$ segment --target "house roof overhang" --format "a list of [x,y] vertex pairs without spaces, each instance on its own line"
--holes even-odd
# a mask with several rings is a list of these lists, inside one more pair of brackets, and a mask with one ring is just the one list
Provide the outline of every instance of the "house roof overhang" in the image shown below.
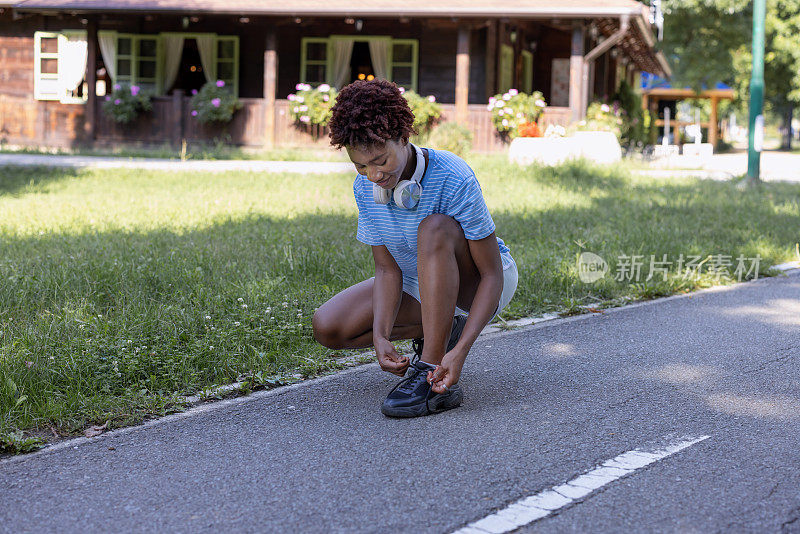
[[163,14],[194,14],[305,17],[313,16],[374,17],[421,17],[430,18],[548,20],[586,19],[596,22],[605,37],[617,30],[621,17],[629,17],[632,22],[624,39],[619,45],[640,69],[667,77],[671,71],[662,53],[655,49],[656,40],[649,22],[648,7],[634,0],[561,0],[557,3],[550,0],[440,0],[434,3],[427,0],[343,0],[323,3],[318,0],[294,0],[290,3],[283,0],[19,0],[13,4],[14,10],[22,12],[88,14],[110,13]]

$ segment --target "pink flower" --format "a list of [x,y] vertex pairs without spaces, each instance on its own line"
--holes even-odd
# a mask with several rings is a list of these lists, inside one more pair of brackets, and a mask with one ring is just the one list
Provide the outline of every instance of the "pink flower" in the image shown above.
[[304,86],[305,85],[301,83],[297,83],[295,88],[298,92],[299,91],[303,90]]
[[198,94],[198,90],[196,89],[192,89],[191,93],[193,96]]
[[193,117],[198,115],[198,111],[196,110],[192,110],[191,112],[191,116],[193,116]]
[[140,89],[138,86],[134,85],[130,87],[130,91],[132,96],[137,96],[138,92],[139,94]]
[[220,107],[221,101],[219,98],[215,98],[211,100],[211,102],[212,106],[216,108]]
[[508,94],[509,94],[512,96],[514,96],[518,94],[518,90],[513,88],[508,90]]
[[429,102],[433,103],[437,101],[433,95],[429,95],[427,98]]
[[111,100],[111,96],[107,95],[106,94],[105,99],[106,101],[110,101]]
[[301,116],[300,119],[301,122],[308,123],[310,122],[310,117],[306,116]]
[[294,101],[296,97],[295,94],[289,94],[287,98],[290,101]]
[[114,102],[115,105],[120,105],[121,103],[121,99],[115,99]]
[[402,87],[400,87],[399,90],[400,93],[403,94],[405,93],[405,89]]
[[216,82],[216,86],[219,88],[221,88],[225,86],[225,82],[222,80],[217,80]]
[[118,91],[116,90],[120,90],[121,87],[120,84],[114,84],[113,86],[113,90]]
[[27,368],[33,367],[34,363],[33,361],[26,361],[25,364]]

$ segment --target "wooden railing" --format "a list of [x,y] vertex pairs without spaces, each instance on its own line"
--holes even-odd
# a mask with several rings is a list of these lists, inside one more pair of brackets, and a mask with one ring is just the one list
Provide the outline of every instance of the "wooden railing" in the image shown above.
[[[151,112],[143,114],[130,124],[119,125],[102,112],[102,99],[97,102],[96,144],[132,143],[142,145],[180,144],[183,139],[192,142],[222,142],[245,146],[262,146],[264,142],[265,108],[263,99],[241,99],[242,108],[236,112],[232,121],[224,125],[202,125],[191,114],[190,98],[178,95],[167,97],[156,97],[152,99],[153,108]],[[0,142],[23,145],[68,146],[86,143],[85,106],[80,104],[62,104],[58,102],[36,101],[31,98],[0,96]],[[288,100],[277,100],[276,104],[275,139],[279,146],[327,145],[327,129],[318,126],[302,127],[295,124],[290,117]],[[473,134],[473,149],[478,152],[490,152],[502,150],[505,146],[492,124],[490,113],[484,105],[470,105],[467,126]],[[547,107],[539,124],[545,129],[549,124],[569,124],[570,108]],[[443,103],[443,120],[453,120],[455,116],[455,105]]]

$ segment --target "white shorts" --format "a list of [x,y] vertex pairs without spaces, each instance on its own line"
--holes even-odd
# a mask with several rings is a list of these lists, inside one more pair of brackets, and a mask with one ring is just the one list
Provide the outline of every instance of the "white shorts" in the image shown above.
[[[518,272],[516,264],[509,254],[501,255],[504,267],[503,272],[503,287],[499,302],[494,314],[489,321],[490,322],[495,319],[500,312],[507,306],[512,299],[518,284]],[[403,275],[403,291],[409,294],[419,302],[421,301],[418,278],[414,277],[408,277]],[[468,315],[468,312],[456,307],[456,314]]]

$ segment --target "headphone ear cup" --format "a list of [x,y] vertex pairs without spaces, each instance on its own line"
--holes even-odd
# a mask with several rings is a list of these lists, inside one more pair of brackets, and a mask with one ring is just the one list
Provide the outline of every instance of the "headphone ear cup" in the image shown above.
[[418,204],[422,191],[420,184],[412,180],[402,180],[395,186],[393,196],[395,203],[400,207],[407,209],[413,209]]
[[388,204],[390,200],[391,196],[390,191],[382,188],[376,184],[373,184],[373,198],[376,203],[381,204]]

